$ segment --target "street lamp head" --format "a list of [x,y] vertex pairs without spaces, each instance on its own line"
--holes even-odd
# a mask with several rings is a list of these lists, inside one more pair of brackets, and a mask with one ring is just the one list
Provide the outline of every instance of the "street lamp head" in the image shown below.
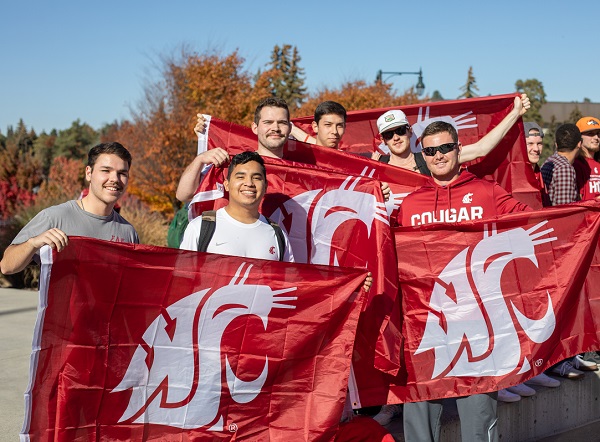
[[418,81],[416,87],[416,91],[418,96],[422,96],[424,92],[425,88],[425,86],[423,82],[422,74],[422,70],[420,68],[419,72]]

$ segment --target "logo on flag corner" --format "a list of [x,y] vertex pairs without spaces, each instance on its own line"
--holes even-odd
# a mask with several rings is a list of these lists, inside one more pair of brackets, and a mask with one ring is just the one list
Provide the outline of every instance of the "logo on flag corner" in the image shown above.
[[506,267],[516,259],[526,259],[539,268],[535,247],[541,244],[555,241],[558,237],[548,237],[555,229],[540,230],[548,221],[543,221],[529,229],[515,228],[498,234],[494,227],[489,231],[484,231],[484,238],[474,245],[463,249],[453,258],[438,275],[430,298],[425,329],[415,355],[434,350],[435,361],[431,379],[449,376],[502,376],[513,372],[519,367],[519,374],[531,371],[531,363],[520,342],[518,330],[522,330],[528,339],[538,344],[545,342],[554,332],[556,320],[550,293],[546,291],[547,298],[544,316],[538,319],[532,319],[518,309],[512,300],[506,299],[502,293],[501,276]]
[[[267,285],[245,284],[253,265],[242,263],[229,284],[213,290],[209,288],[191,294],[170,305],[147,327],[123,377],[112,393],[132,390],[128,405],[118,422],[160,424],[185,429],[193,429],[205,427],[210,431],[224,431],[225,416],[221,408],[223,395],[229,394],[231,400],[239,404],[249,404],[260,394],[268,375],[269,356],[265,355],[254,380],[241,380],[233,371],[228,355],[221,352],[221,341],[228,325],[237,318],[247,315],[254,315],[262,322],[265,332],[273,309],[295,309],[296,296],[281,296],[298,288],[292,287],[274,291]],[[221,381],[225,372],[226,385]]]

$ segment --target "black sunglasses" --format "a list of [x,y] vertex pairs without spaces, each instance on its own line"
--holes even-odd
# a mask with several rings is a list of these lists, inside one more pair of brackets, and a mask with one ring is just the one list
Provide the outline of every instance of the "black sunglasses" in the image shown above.
[[404,136],[407,132],[410,126],[405,125],[397,127],[393,130],[387,131],[382,133],[381,135],[384,140],[387,141],[393,138],[394,134],[396,134],[400,136]]
[[453,142],[451,143],[446,143],[438,146],[432,147],[426,147],[422,148],[422,152],[427,156],[435,156],[436,152],[438,151],[442,154],[446,154],[452,151],[457,148],[458,144],[458,143]]

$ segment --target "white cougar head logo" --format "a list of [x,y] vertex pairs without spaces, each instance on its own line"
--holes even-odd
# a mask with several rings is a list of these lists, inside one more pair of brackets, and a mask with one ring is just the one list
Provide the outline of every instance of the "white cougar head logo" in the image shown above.
[[[326,191],[319,189],[304,192],[287,201],[269,217],[285,229],[288,234],[296,262],[330,265],[339,265],[338,257],[332,245],[333,236],[340,225],[349,220],[359,220],[366,225],[369,234],[376,219],[389,226],[385,204],[377,202],[374,195],[355,190],[362,176],[356,177],[348,176],[338,189]],[[312,243],[307,245],[307,227],[311,230]],[[362,174],[366,176],[366,167]]]
[[[453,258],[440,274],[433,290],[424,334],[415,355],[434,348],[435,360],[432,379],[439,376],[501,376],[512,372],[521,364],[519,374],[528,371],[531,367],[527,355],[523,355],[521,363],[521,347],[518,335],[509,310],[513,311],[519,325],[532,342],[541,343],[550,337],[555,327],[555,319],[551,298],[547,292],[547,308],[543,318],[534,320],[522,314],[512,302],[507,302],[502,294],[500,282],[503,270],[513,259],[526,258],[538,268],[538,262],[534,250],[535,246],[556,240],[556,237],[537,239],[551,233],[553,229],[535,232],[548,222],[544,221],[528,230],[517,228],[497,234],[495,229],[474,247],[469,260],[468,247]],[[475,288],[476,296],[466,271],[469,266]]]
[[[296,290],[296,287],[275,291],[264,285],[244,285],[252,266],[248,266],[242,278],[243,263],[229,284],[220,288],[208,296],[209,289],[202,290],[186,297],[171,305],[151,323],[143,335],[143,341],[137,348],[122,380],[112,392],[133,389],[129,403],[119,422],[148,423],[161,424],[186,429],[191,429],[211,425],[210,431],[223,431],[224,419],[219,413],[222,392],[221,339],[226,328],[232,320],[243,315],[257,315],[267,329],[268,317],[273,308],[292,309],[296,307],[282,302],[295,301],[298,297],[283,297],[278,295]],[[266,355],[262,371],[254,381],[243,381],[234,374],[226,354],[225,359],[226,380],[232,399],[239,403],[247,403],[256,398],[265,382],[268,371],[268,359]]]

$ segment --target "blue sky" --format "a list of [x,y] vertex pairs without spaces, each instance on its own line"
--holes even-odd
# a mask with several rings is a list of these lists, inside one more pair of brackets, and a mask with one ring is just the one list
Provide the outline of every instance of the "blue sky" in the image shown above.
[[[542,81],[549,101],[582,101],[585,97],[600,102],[600,88],[597,84],[600,57],[596,49],[600,41],[597,20],[585,17],[583,7],[555,1],[452,2],[446,1],[413,2],[399,1],[375,2],[306,0],[302,2],[226,1],[174,1],[105,0],[100,2],[76,1],[4,1],[0,7],[2,22],[0,29],[0,132],[22,119],[37,131],[68,128],[76,118],[99,129],[104,123],[130,118],[130,109],[141,99],[144,85],[155,77],[160,56],[173,54],[184,45],[199,52],[213,49],[227,55],[237,48],[251,71],[262,68],[268,60],[274,45],[291,44],[298,47],[310,92],[323,87],[338,87],[345,81],[362,79],[373,82],[377,71],[417,71],[422,67],[427,94],[439,89],[444,98],[457,98],[472,65],[480,95],[511,93],[517,79],[535,78]],[[416,82],[417,76],[407,75],[388,79],[402,91]]]

